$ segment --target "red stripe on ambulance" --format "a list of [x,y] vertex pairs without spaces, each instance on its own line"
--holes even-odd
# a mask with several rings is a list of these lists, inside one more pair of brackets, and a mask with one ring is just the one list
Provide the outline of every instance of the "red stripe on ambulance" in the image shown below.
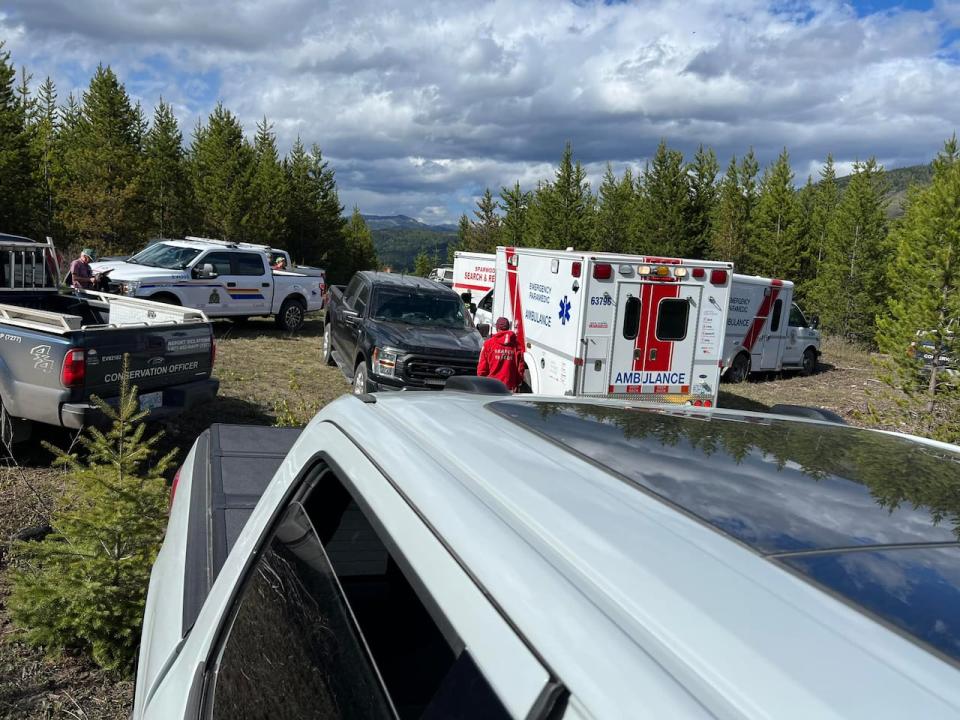
[[771,308],[779,295],[783,282],[777,279],[771,281],[770,295],[765,296],[756,315],[753,320],[751,326],[742,343],[742,347],[750,351],[758,338],[769,314]]
[[515,326],[514,328],[520,348],[525,348],[525,338],[523,320],[523,314],[521,305],[520,294],[518,291],[518,273],[517,266],[511,262],[516,254],[516,249],[508,246],[505,250],[509,299]]

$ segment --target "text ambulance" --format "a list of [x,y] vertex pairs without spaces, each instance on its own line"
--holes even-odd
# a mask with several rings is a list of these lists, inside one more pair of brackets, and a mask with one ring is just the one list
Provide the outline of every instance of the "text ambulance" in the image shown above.
[[494,292],[493,317],[504,316],[510,319],[524,349],[530,389],[535,393],[550,395],[619,396],[658,402],[686,403],[710,407],[716,403],[732,271],[732,263],[627,255],[503,247],[497,249],[497,279]]
[[458,251],[454,254],[453,277],[453,289],[462,296],[469,293],[471,298],[469,302],[476,304],[493,288],[496,277],[495,254],[479,253]]
[[821,334],[816,328],[817,322],[815,317],[810,323],[797,305],[793,303],[794,283],[783,280],[735,274],[732,281],[723,356],[724,378],[732,382],[742,382],[752,372],[780,371],[786,369],[797,369],[807,376],[815,371],[820,353]]

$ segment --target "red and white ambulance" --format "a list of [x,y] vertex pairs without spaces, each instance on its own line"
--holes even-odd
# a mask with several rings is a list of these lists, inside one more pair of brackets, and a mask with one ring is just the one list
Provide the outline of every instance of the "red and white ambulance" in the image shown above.
[[453,289],[462,296],[469,292],[471,303],[477,304],[493,287],[496,279],[495,254],[457,251],[454,254],[453,277]]
[[493,317],[505,316],[510,320],[525,351],[529,387],[535,393],[548,395],[619,396],[658,402],[684,403],[710,407],[716,402],[733,267],[731,263],[644,256],[508,247],[497,248],[497,279],[494,292]]
[[735,274],[732,281],[723,356],[724,379],[733,382],[742,382],[753,372],[776,372],[794,368],[807,376],[816,370],[820,354],[821,334],[817,329],[818,321],[814,316],[810,321],[793,301],[794,285],[791,281],[747,275]]

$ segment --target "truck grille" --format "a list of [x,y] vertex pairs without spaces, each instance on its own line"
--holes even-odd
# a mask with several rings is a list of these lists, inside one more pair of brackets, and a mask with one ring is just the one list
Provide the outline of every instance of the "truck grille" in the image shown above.
[[[444,381],[450,377],[461,375],[476,375],[477,360],[466,358],[453,358],[413,356],[406,359],[403,364],[404,375],[411,380],[428,382],[429,381]],[[453,370],[452,374],[448,371]]]

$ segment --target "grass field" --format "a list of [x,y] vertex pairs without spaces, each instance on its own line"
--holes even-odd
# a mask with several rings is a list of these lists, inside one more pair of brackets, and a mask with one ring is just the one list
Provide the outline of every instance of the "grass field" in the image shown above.
[[[65,447],[73,439],[65,432],[48,429],[17,450],[17,458],[0,467],[0,684],[0,718],[58,718],[122,720],[129,715],[133,691],[132,681],[112,679],[81,657],[49,657],[16,641],[4,606],[6,562],[4,550],[7,540],[20,529],[44,523],[52,500],[63,487],[63,474],[49,468],[50,454],[39,445],[40,438]],[[226,321],[214,323],[218,346],[216,374],[222,382],[219,397],[209,405],[163,424],[166,445],[180,448],[182,458],[200,432],[211,423],[222,422],[295,425],[305,423],[319,408],[351,389],[337,369],[324,366],[319,357],[323,321],[314,317],[296,334],[286,335],[265,319],[237,327]],[[825,342],[822,371],[810,377],[788,376],[721,387],[720,406],[759,411],[779,402],[826,407],[841,414],[852,424],[867,425],[867,397],[882,388],[873,378],[870,357],[862,351],[838,341]]]

